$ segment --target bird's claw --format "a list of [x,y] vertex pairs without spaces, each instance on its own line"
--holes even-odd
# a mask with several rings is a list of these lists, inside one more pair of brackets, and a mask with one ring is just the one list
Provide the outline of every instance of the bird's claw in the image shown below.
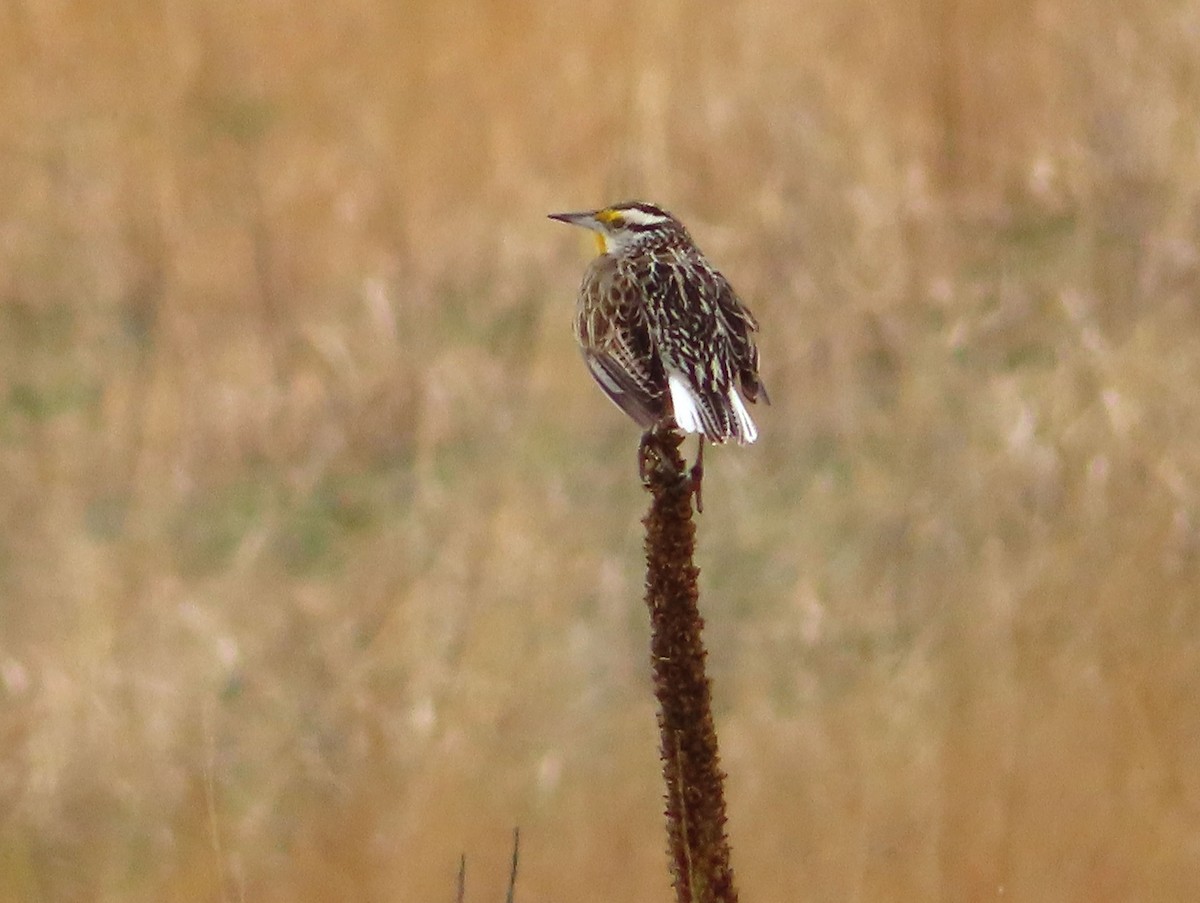
[[654,426],[645,431],[640,440],[638,453],[639,475],[644,485],[648,488],[654,475],[677,475],[680,480],[695,497],[697,514],[703,512],[702,496],[703,462],[704,441],[701,437],[696,461],[690,469],[682,473],[677,473],[671,463],[671,459],[663,452],[662,443],[666,438],[664,433],[667,427]]

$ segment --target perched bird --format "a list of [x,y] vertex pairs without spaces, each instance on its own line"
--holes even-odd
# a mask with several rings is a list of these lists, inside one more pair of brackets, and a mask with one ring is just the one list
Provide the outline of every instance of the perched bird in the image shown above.
[[758,436],[745,402],[770,401],[758,373],[759,356],[753,337],[759,325],[728,282],[699,251],[683,224],[664,209],[646,202],[630,201],[586,212],[551,214],[550,218],[595,231],[600,254],[587,268],[579,293],[573,329],[593,378],[614,403],[647,431],[672,419],[684,432],[698,434],[703,442],[752,444]]

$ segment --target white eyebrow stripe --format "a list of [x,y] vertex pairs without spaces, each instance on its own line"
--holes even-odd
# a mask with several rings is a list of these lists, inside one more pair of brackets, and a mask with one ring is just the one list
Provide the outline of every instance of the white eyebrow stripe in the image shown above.
[[667,221],[667,217],[657,214],[650,213],[639,208],[633,207],[619,211],[627,223],[642,226],[653,226]]

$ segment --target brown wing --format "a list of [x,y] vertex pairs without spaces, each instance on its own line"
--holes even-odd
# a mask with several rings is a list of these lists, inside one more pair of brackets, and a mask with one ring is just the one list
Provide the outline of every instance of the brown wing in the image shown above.
[[757,431],[742,401],[752,402],[765,395],[757,373],[758,358],[752,335],[758,325],[742,305],[727,281],[693,248],[673,249],[656,256],[646,255],[631,264],[637,268],[636,281],[645,290],[650,342],[659,354],[665,373],[677,380],[671,391],[677,405],[676,391],[686,391],[695,414],[693,422],[710,442],[721,443],[732,439],[742,443],[754,442]]
[[652,426],[665,416],[663,393],[655,391],[653,382],[644,372],[640,372],[625,350],[620,350],[615,354],[584,350],[584,358],[595,381],[613,402],[644,429]]
[[770,404],[769,396],[758,372],[759,354],[752,334],[758,331],[758,323],[750,311],[740,300],[726,278],[718,272],[714,272],[718,296],[717,312],[730,339],[732,354],[737,366],[739,385],[745,398],[752,403],[761,399],[765,404]]
[[607,266],[593,270],[585,280],[575,326],[577,338],[590,372],[598,385],[615,404],[643,428],[649,428],[666,416],[666,379],[661,360],[652,344],[644,310],[636,301],[636,293],[622,288],[614,268]]

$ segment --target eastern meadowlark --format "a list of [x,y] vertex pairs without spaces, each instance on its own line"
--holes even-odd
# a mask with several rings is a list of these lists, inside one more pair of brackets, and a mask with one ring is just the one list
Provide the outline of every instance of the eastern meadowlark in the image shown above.
[[770,401],[758,373],[758,351],[752,336],[759,326],[724,276],[709,263],[678,219],[654,204],[632,201],[584,212],[553,214],[549,218],[594,230],[600,254],[587,268],[578,297],[574,331],[592,376],[609,398],[646,431],[673,420],[684,432],[699,434],[702,453],[704,441],[753,443],[758,432],[744,402]]

